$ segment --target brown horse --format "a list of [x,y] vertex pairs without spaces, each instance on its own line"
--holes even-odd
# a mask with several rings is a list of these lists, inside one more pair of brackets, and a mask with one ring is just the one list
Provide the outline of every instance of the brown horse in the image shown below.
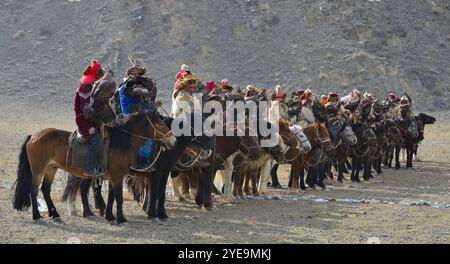
[[[324,124],[320,123],[313,123],[306,127],[303,131],[309,141],[311,145],[311,151],[305,154],[299,155],[295,160],[291,162],[291,178],[292,182],[291,187],[293,191],[297,192],[300,188],[305,191],[306,187],[304,180],[304,169],[312,169],[318,166],[323,159],[323,157],[326,153],[332,149],[332,145],[328,131]],[[300,187],[299,184],[299,178],[300,180]]]
[[[265,152],[256,162],[249,161],[244,159],[243,161],[237,163],[233,179],[234,179],[234,189],[233,193],[238,195],[245,199],[242,193],[257,195],[266,193],[267,184],[270,174],[272,159],[276,159],[276,162],[287,163],[297,158],[301,152],[301,144],[295,133],[290,129],[289,122],[282,120],[278,120],[279,128],[279,133],[281,140],[280,144],[270,148],[264,148]],[[250,193],[249,185],[251,181],[252,187],[252,192]],[[242,191],[243,183],[244,181],[244,191]],[[260,184],[258,189],[258,180]]]
[[[226,159],[238,151],[249,157],[252,160],[257,160],[263,152],[258,143],[258,138],[253,136],[215,136],[214,141],[213,154],[209,157],[208,162],[210,166],[203,168],[196,167],[180,173],[176,180],[173,181],[174,194],[180,195],[178,188],[182,187],[186,192],[187,188],[186,184],[189,184],[191,189],[191,193],[197,197],[195,198],[197,205],[202,206],[209,210],[214,208],[211,197],[213,189],[213,183],[216,172],[222,165]],[[178,196],[178,199],[185,200],[183,196]],[[185,191],[182,195],[186,195]],[[179,177],[184,177],[184,179]]]
[[[50,128],[37,132],[32,136],[27,137],[21,148],[15,191],[13,199],[13,207],[18,210],[26,210],[31,204],[33,211],[33,220],[38,221],[42,218],[38,210],[37,198],[39,186],[43,180],[41,189],[49,210],[49,216],[55,219],[60,219],[50,195],[51,187],[56,172],[59,168],[78,177],[84,178],[82,170],[71,166],[71,156],[68,152],[69,148],[69,138],[72,132]],[[107,172],[104,178],[110,180],[111,187],[106,210],[106,220],[115,220],[112,214],[112,205],[115,198],[117,202],[117,224],[126,222],[122,209],[123,198],[122,193],[123,178],[130,170],[135,154],[144,141],[151,139],[156,141],[171,150],[175,145],[176,139],[168,127],[163,123],[155,112],[150,112],[133,116],[124,124],[111,128],[106,129],[110,136]]]

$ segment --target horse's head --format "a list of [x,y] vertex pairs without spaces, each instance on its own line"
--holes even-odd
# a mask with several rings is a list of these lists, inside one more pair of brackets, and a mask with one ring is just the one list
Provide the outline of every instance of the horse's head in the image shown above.
[[238,136],[239,142],[239,150],[249,158],[252,160],[256,160],[260,157],[261,149],[258,140],[259,139],[255,136],[246,135],[244,136]]
[[291,126],[290,128],[292,131],[297,137],[301,144],[301,149],[306,153],[308,153],[312,148],[311,144],[303,131],[302,127],[298,125],[293,125],[295,126]]
[[[146,127],[148,131],[147,137],[158,142],[159,142],[169,150],[174,148],[176,143],[176,138],[170,129],[166,124],[160,117],[156,111],[151,111],[143,114],[145,117],[146,123]],[[170,126],[172,121],[167,119],[166,122],[170,121]]]
[[340,131],[340,135],[344,142],[349,145],[352,146],[356,145],[358,142],[357,137],[353,130],[351,125],[349,123],[345,122],[344,121]]
[[386,121],[382,120],[384,121],[377,122],[373,124],[372,128],[377,138],[380,145],[384,147],[385,146],[388,144],[388,129],[386,123]]
[[297,137],[295,133],[291,130],[288,122],[281,120],[278,121],[279,125],[279,133],[282,139],[284,144],[290,149],[300,149],[300,142]]
[[436,118],[433,117],[420,112],[419,117],[423,123],[425,125],[430,124],[434,124],[436,122]]
[[418,138],[419,136],[419,129],[418,124],[415,118],[409,118],[408,123],[407,121],[408,125],[407,135],[412,138]]
[[328,131],[328,129],[323,124],[319,123],[315,123],[314,125],[315,131],[315,135],[314,139],[319,146],[324,150],[326,151],[330,151],[332,149],[332,145]]

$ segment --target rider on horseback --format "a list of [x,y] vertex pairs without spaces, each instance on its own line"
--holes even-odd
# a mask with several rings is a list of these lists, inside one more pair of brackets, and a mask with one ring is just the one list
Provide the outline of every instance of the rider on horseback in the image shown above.
[[387,98],[383,103],[383,107],[384,117],[388,120],[392,121],[396,119],[400,118],[400,108],[397,104],[396,101],[397,95],[396,97],[395,93],[392,92],[388,94]]
[[400,99],[400,105],[399,103],[400,113],[401,113],[400,118],[404,120],[408,120],[413,116],[413,112],[411,108],[411,98],[407,95],[409,94],[404,93]]
[[307,89],[303,94],[301,97],[302,104],[302,108],[300,116],[300,120],[299,122],[303,129],[304,129],[310,124],[315,122],[315,119],[314,114],[312,108],[313,100],[314,98],[311,90]]
[[[130,61],[134,64],[127,70],[125,79],[120,86],[118,93],[120,99],[118,111],[118,114],[126,117],[133,114],[149,111],[154,111],[157,107],[155,101],[157,90],[155,83],[150,77],[146,76],[146,68],[133,61]],[[152,150],[154,142],[148,139],[140,148],[138,152],[138,165],[139,169],[146,168],[152,155]]]
[[331,122],[335,120],[340,117],[344,118],[346,121],[350,120],[351,113],[343,107],[343,106],[339,99],[339,95],[335,93],[329,93],[328,97],[327,98],[327,102],[325,105],[325,113],[328,118]]
[[83,175],[89,177],[99,177],[105,174],[104,169],[98,163],[98,158],[102,148],[102,137],[99,128],[99,124],[98,120],[94,120],[93,115],[88,113],[88,112],[92,113],[91,100],[92,90],[94,82],[101,78],[104,72],[100,63],[94,59],[89,67],[87,67],[79,81],[80,84],[74,99],[74,106],[75,118],[78,129],[78,133],[84,137],[89,145],[85,165],[85,169]]

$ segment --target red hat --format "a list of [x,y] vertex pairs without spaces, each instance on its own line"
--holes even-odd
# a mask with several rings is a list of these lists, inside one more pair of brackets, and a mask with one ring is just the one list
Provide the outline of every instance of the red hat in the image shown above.
[[395,99],[397,97],[395,93],[391,92],[392,93],[388,93],[388,98],[393,99]]
[[228,80],[227,79],[223,79],[222,81],[221,79],[221,86],[229,86]]
[[210,92],[216,88],[216,85],[214,81],[212,80],[208,81],[207,81],[206,85],[208,92]]
[[80,79],[80,84],[92,84],[99,79],[98,73],[101,68],[102,68],[101,64],[97,63],[94,63],[86,68],[84,72],[82,77]]

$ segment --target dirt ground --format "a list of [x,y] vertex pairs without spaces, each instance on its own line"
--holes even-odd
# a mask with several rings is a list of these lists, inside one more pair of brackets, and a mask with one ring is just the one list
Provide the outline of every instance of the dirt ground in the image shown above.
[[[432,114],[438,118],[437,124],[426,128],[425,140],[418,151],[422,162],[415,162],[415,170],[398,170],[386,169],[370,183],[352,184],[347,180],[343,185],[332,181],[327,191],[322,190],[293,193],[288,190],[272,191],[266,198],[256,197],[231,205],[217,204],[219,210],[211,212],[197,208],[193,201],[182,203],[173,200],[169,192],[168,210],[170,221],[163,223],[150,222],[137,203],[130,201],[124,202],[124,211],[130,224],[120,227],[109,224],[99,216],[89,219],[68,216],[67,206],[58,201],[66,179],[64,173],[59,172],[53,186],[53,196],[64,223],[57,223],[46,217],[43,224],[34,224],[31,218],[31,211],[15,212],[11,205],[11,187],[15,179],[18,150],[25,135],[47,127],[74,129],[70,111],[55,110],[37,100],[36,105],[25,107],[19,102],[2,102],[0,112],[0,229],[0,243],[200,243],[368,243],[450,243],[450,114],[441,112]],[[282,185],[286,185],[289,168],[282,165],[280,172]],[[76,206],[81,210],[80,201]]]

